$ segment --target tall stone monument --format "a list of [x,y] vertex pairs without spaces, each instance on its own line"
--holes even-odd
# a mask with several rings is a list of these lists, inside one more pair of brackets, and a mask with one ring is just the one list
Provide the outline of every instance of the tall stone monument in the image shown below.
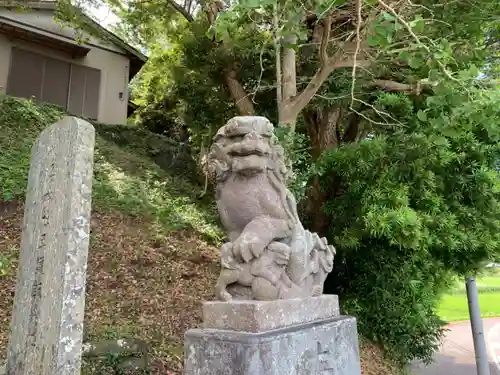
[[7,356],[6,375],[80,375],[87,260],[91,201],[91,189],[93,168],[94,128],[88,122],[72,117],[66,117],[43,131],[33,147],[25,207],[17,281],[12,318],[11,333]]
[[229,240],[221,248],[221,272],[215,288],[218,301],[203,304],[203,328],[187,331],[185,339],[185,363],[186,375],[361,375],[356,322],[354,318],[340,315],[337,296],[322,294],[323,284],[333,265],[335,250],[325,239],[303,228],[298,215],[294,197],[286,187],[287,174],[283,151],[273,133],[273,125],[264,117],[249,116],[233,118],[217,132],[207,160],[207,174],[216,186],[217,207]]

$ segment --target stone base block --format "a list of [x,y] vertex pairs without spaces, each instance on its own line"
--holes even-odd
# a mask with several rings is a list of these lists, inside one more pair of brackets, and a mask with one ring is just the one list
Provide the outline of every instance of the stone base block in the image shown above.
[[338,316],[330,318],[297,324],[286,327],[257,333],[208,328],[189,330],[185,336],[185,375],[357,375],[361,374],[356,320],[352,317]]
[[309,322],[339,316],[339,308],[338,297],[335,295],[321,295],[323,296],[305,298],[277,300],[269,301],[245,300],[235,300],[228,303],[220,301],[207,302],[203,304],[203,327],[208,328],[250,332],[256,333],[289,326],[296,324]]

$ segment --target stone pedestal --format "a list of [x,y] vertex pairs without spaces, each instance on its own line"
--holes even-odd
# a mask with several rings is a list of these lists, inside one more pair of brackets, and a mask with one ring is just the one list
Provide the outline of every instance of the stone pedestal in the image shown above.
[[185,375],[361,375],[356,324],[355,318],[339,315],[337,296],[325,295],[324,296],[289,300],[261,301],[208,302],[203,305],[204,328],[189,330],[185,336]]

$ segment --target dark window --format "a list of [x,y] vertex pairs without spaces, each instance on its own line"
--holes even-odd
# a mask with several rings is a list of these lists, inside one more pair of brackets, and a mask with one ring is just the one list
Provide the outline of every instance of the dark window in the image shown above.
[[20,97],[29,98],[34,97],[41,100],[43,78],[44,60],[43,56],[15,48],[12,48],[11,63],[7,86],[7,94]]
[[41,100],[45,102],[56,104],[66,108],[68,96],[70,76],[70,63],[50,58],[45,58],[45,67],[43,77],[43,83]]
[[97,119],[98,111],[99,93],[101,73],[99,70],[76,65],[71,65],[71,77],[69,87],[69,97],[67,111],[75,115],[82,115],[93,119]]
[[10,95],[26,98],[36,97],[36,100],[59,105],[73,115],[97,119],[101,73],[99,70],[70,63],[27,51],[14,47],[11,56],[11,64],[6,93]]

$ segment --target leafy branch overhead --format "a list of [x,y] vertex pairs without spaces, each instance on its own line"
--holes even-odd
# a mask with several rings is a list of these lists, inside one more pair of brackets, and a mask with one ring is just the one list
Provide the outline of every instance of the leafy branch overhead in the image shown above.
[[[498,4],[491,0],[483,0],[484,4],[476,6],[473,1],[462,4],[442,0],[398,1],[370,0],[243,0],[233,1],[211,0],[77,0],[78,5],[88,7],[104,1],[125,21],[120,28],[121,33],[149,48],[154,44],[165,47],[173,43],[180,25],[187,23],[195,35],[202,29],[208,40],[204,42],[208,53],[220,62],[218,77],[228,92],[239,114],[255,114],[255,96],[258,91],[276,90],[275,100],[280,124],[290,126],[293,130],[298,119],[309,104],[316,99],[336,72],[350,76],[349,96],[351,101],[351,110],[359,112],[359,107],[370,107],[356,93],[359,87],[417,94],[434,87],[443,80],[460,80],[456,73],[467,59],[469,63],[483,53],[480,46],[471,44],[470,33],[474,34],[474,43],[495,28],[495,16],[498,12]],[[254,64],[260,67],[259,79],[252,82],[245,81],[245,73],[234,53],[244,45],[248,46],[250,39],[253,43]],[[274,69],[274,79],[270,80],[264,70]],[[463,30],[458,27],[464,20],[467,25]]]
[[[443,13],[440,8],[453,7],[445,3],[415,4],[410,1],[386,2],[382,0],[312,1],[307,2],[263,0],[244,0],[228,4],[218,4],[218,16],[210,31],[220,43],[237,45],[248,32],[247,28],[267,34],[266,46],[275,48],[277,97],[280,123],[294,126],[300,112],[307,106],[334,71],[347,68],[352,70],[352,100],[355,101],[354,88],[358,76],[363,76],[362,83],[390,91],[418,93],[425,89],[431,88],[444,79],[459,81],[453,72],[458,66],[454,60],[450,42],[442,36],[455,37],[455,47],[466,48],[468,40],[440,33],[448,26],[451,31],[454,27],[443,20]],[[317,51],[316,68],[312,76],[306,77],[298,83],[297,57],[312,49]],[[377,77],[393,67],[413,69],[416,74],[407,78]],[[495,20],[485,12],[479,16],[490,22]]]

